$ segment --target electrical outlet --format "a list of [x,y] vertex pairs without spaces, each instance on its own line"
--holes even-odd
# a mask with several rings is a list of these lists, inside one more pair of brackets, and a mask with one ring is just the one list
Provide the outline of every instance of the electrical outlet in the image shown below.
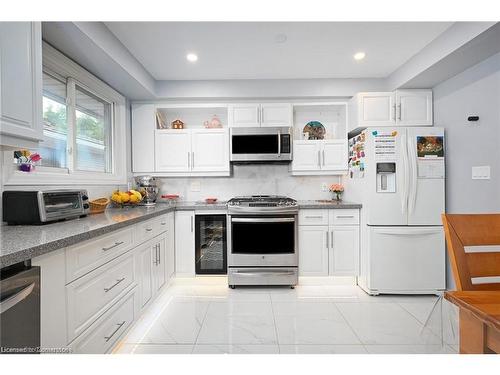
[[127,190],[131,190],[132,188],[132,184],[129,180],[129,182],[127,182]]
[[328,184],[324,182],[323,182],[321,186],[322,193],[323,192],[327,192],[328,190]]
[[476,167],[472,167],[472,179],[489,180],[490,178],[490,166],[474,166]]
[[195,182],[191,182],[190,189],[191,192],[200,192],[201,188],[201,183],[198,181],[193,181]]

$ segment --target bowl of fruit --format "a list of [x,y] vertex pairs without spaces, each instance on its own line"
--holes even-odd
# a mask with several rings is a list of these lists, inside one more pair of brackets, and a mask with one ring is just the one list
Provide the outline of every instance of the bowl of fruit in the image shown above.
[[123,191],[117,190],[112,193],[111,200],[115,205],[120,206],[131,206],[139,204],[142,201],[143,197],[140,192],[135,190]]

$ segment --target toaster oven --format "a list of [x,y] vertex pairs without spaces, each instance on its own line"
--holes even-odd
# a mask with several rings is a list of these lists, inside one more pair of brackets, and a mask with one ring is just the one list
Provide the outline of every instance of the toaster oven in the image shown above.
[[40,224],[86,216],[89,212],[88,194],[86,190],[47,190],[45,191],[4,191],[2,198],[3,220],[10,225],[23,225]]

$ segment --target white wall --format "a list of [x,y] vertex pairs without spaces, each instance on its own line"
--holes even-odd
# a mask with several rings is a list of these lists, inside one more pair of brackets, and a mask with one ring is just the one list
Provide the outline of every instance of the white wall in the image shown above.
[[[434,88],[434,107],[435,125],[445,127],[446,135],[447,176],[446,181],[446,209],[448,213],[473,213],[500,212],[500,54],[497,54],[448,80]],[[471,166],[483,166],[488,164],[491,168],[491,180],[471,180]],[[452,273],[448,263],[447,276],[447,282],[448,288],[453,289],[454,285]],[[467,116],[476,115],[481,118],[477,124],[468,123]]]
[[[336,176],[290,176],[288,165],[275,164],[275,165],[264,164],[262,165],[234,165],[232,177],[179,178],[166,178],[160,179],[161,185],[160,190],[162,194],[169,193],[179,194],[182,199],[191,201],[196,200],[202,200],[208,197],[216,197],[220,200],[227,200],[235,196],[242,195],[268,194],[273,195],[285,195],[299,200],[322,199],[332,199],[331,193],[321,191],[322,182],[329,184],[339,182],[340,178]],[[192,182],[200,184],[200,192],[191,191]]]

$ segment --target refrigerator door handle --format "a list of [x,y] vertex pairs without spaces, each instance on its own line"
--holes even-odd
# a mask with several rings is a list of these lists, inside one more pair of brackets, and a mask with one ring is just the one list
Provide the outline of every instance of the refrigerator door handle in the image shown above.
[[401,201],[401,205],[402,213],[406,215],[407,207],[408,194],[409,176],[409,170],[408,172],[409,166],[408,155],[406,135],[403,135],[401,144],[403,149],[402,152],[403,161],[404,175],[403,181]]
[[437,227],[435,228],[414,228],[410,229],[396,228],[383,228],[385,229],[380,228],[374,229],[374,233],[387,235],[402,236],[426,235],[442,233],[443,230],[442,227]]
[[413,213],[415,206],[416,202],[417,188],[417,155],[415,151],[415,146],[412,138],[408,138],[407,147],[409,149],[410,167],[411,174],[410,178],[409,191],[408,203],[409,209],[409,214]]

